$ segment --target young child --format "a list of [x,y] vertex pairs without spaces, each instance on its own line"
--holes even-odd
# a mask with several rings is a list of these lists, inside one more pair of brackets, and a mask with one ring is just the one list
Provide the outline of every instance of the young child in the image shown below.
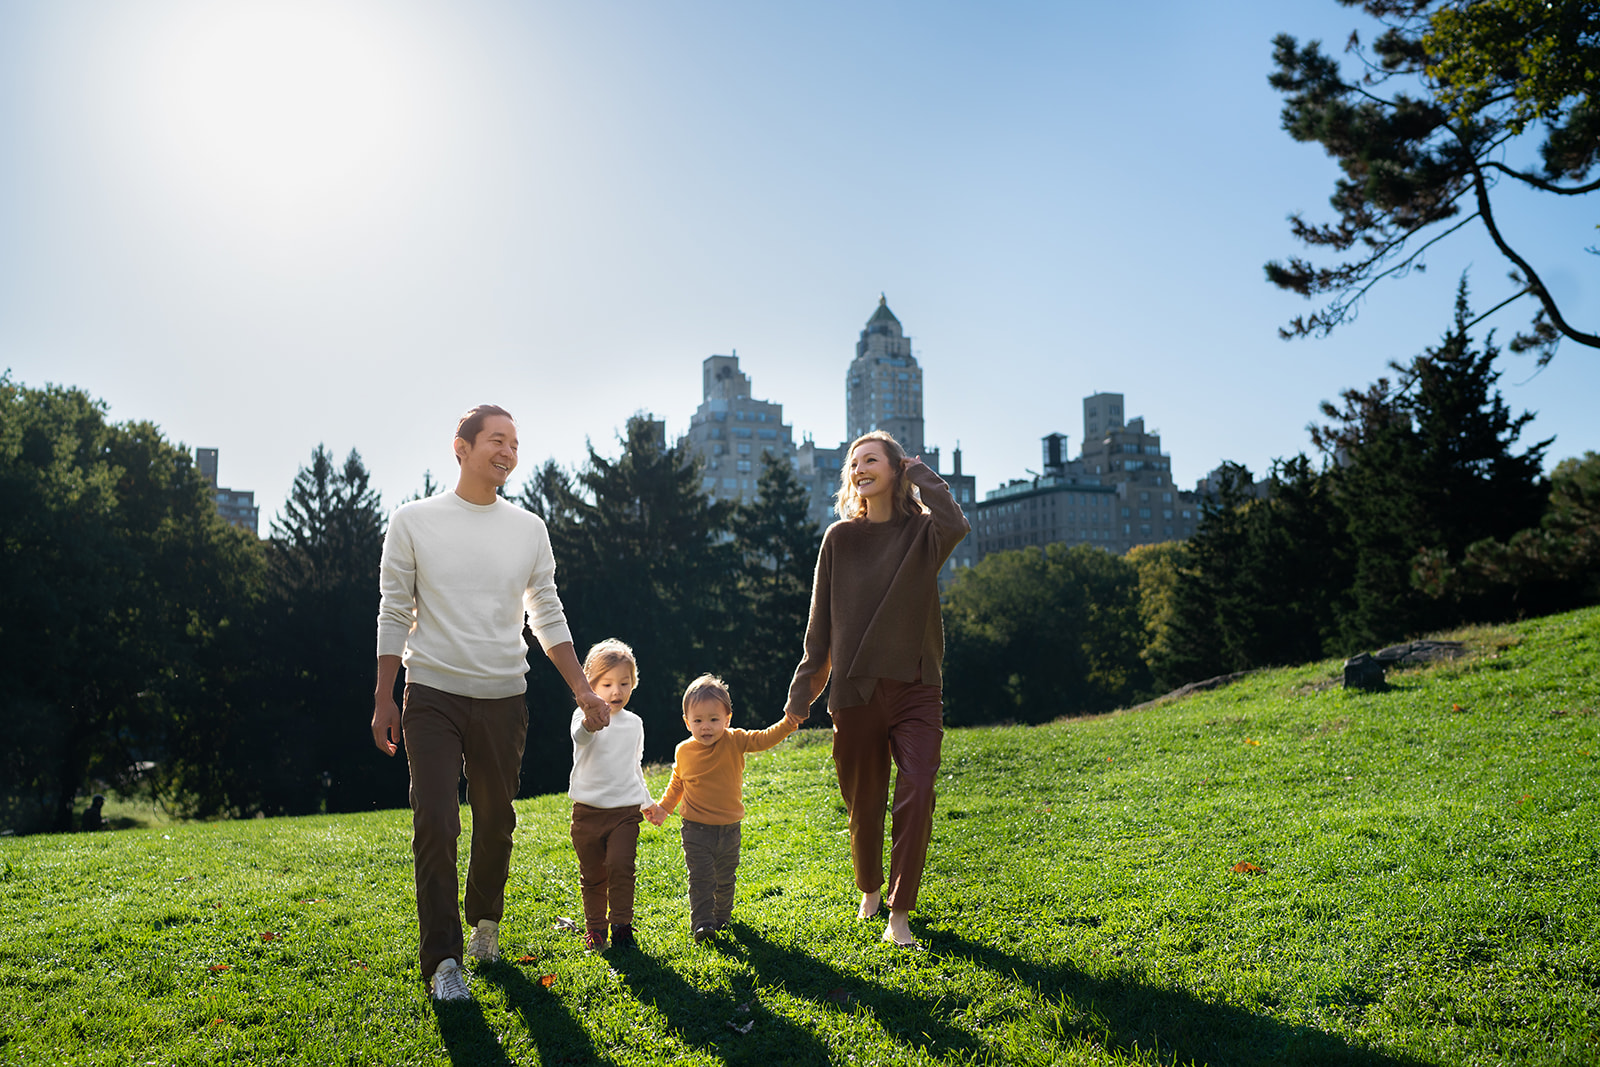
[[692,736],[677,746],[671,779],[651,818],[657,824],[682,801],[682,843],[686,858],[693,938],[701,943],[729,925],[741,842],[742,780],[746,754],[772,748],[796,729],[798,724],[788,717],[758,732],[730,727],[733,705],[725,682],[707,673],[692,681],[683,697],[684,721]]
[[597,952],[606,949],[609,906],[610,943],[621,950],[635,947],[633,918],[636,849],[640,823],[648,813],[656,826],[666,817],[653,802],[641,770],[644,736],[642,719],[625,708],[637,683],[637,664],[630,646],[610,638],[591,647],[582,668],[590,686],[609,706],[609,725],[593,732],[586,726],[584,709],[575,710],[569,729],[574,743],[569,795],[573,802],[571,837],[578,857],[587,949]]

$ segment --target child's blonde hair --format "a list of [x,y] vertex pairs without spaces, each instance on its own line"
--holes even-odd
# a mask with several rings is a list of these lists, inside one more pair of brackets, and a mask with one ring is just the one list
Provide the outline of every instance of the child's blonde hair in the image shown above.
[[873,430],[857,438],[845,452],[840,474],[840,487],[835,496],[836,509],[842,518],[848,520],[865,518],[866,508],[851,476],[851,459],[859,446],[869,442],[877,442],[882,446],[896,482],[891,490],[891,501],[895,519],[922,513],[921,503],[914,495],[915,487],[904,475],[905,450],[887,430]]
[[633,651],[629,645],[617,639],[610,638],[601,641],[592,646],[588,652],[583,664],[583,671],[586,678],[591,683],[605,673],[625,663],[630,669],[634,684],[638,684],[639,672]]
[[726,683],[721,679],[708,673],[695,678],[688,686],[683,697],[683,706],[684,716],[688,715],[691,704],[706,700],[715,700],[721,703],[732,717],[732,706],[731,697]]

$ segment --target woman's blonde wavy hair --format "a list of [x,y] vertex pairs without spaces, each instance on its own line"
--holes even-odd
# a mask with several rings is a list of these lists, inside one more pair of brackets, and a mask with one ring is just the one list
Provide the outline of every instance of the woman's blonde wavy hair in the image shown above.
[[895,471],[895,483],[890,493],[895,520],[924,512],[914,485],[904,475],[905,450],[891,434],[883,430],[873,430],[857,438],[846,450],[840,473],[840,487],[834,498],[836,509],[843,519],[865,521],[866,508],[851,478],[850,461],[856,449],[864,443],[876,441],[881,444],[891,468]]

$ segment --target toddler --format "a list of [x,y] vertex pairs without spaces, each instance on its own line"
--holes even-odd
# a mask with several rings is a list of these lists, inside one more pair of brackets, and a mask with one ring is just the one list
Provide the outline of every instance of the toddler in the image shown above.
[[746,753],[771,749],[796,729],[798,724],[788,717],[761,731],[731,728],[732,706],[726,683],[708,673],[692,681],[683,697],[684,721],[692,736],[677,746],[670,782],[650,818],[657,825],[682,801],[682,843],[687,864],[692,933],[698,943],[725,929],[730,920],[741,841],[742,781]]
[[641,770],[644,736],[642,719],[625,708],[637,683],[637,665],[631,648],[620,640],[607,639],[591,647],[582,667],[591,687],[609,706],[609,725],[591,732],[581,708],[575,711],[569,728],[574,743],[569,795],[573,802],[571,837],[578,857],[587,949],[598,952],[606,949],[609,907],[610,943],[621,950],[635,947],[633,924],[636,849],[640,823],[647,812],[656,826],[666,817],[653,802]]

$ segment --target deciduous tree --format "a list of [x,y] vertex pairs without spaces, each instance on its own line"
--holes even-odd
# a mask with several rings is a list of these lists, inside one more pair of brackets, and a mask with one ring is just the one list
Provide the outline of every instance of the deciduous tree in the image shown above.
[[966,725],[1004,721],[1043,722],[1060,716],[1108,711],[1146,691],[1150,677],[1139,655],[1143,631],[1139,616],[1139,574],[1127,560],[1088,546],[1056,544],[995,553],[959,571],[943,599],[947,646],[944,676],[948,723]]

